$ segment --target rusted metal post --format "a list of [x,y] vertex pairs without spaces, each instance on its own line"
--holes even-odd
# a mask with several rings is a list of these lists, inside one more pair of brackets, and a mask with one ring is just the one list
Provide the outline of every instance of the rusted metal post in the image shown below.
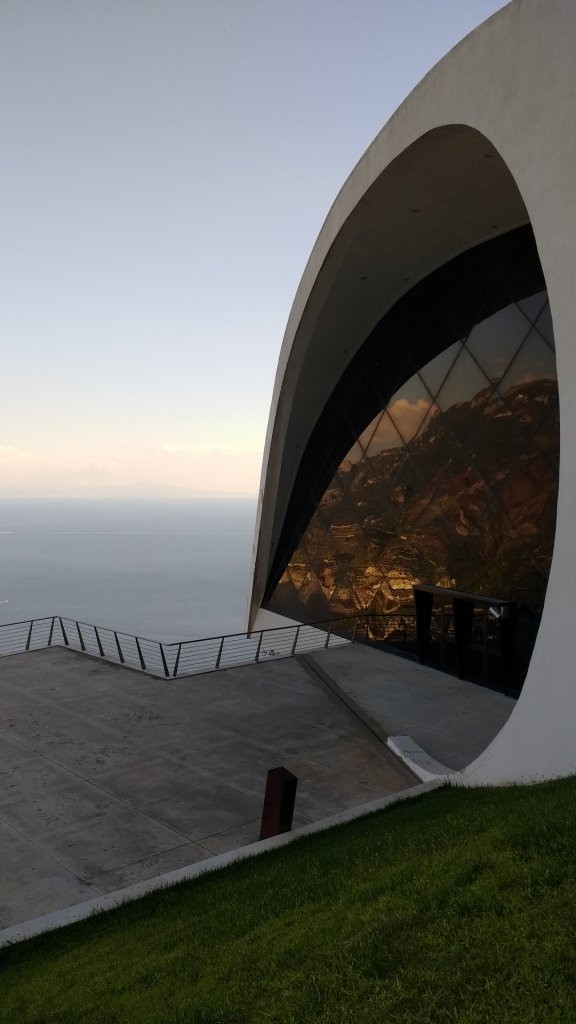
[[261,823],[260,840],[269,838],[291,830],[298,777],[283,767],[277,767],[268,771]]

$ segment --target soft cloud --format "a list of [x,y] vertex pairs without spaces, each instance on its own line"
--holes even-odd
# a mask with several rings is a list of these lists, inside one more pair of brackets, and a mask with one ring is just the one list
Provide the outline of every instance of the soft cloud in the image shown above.
[[46,451],[27,455],[9,447],[0,447],[0,492],[6,496],[25,496],[108,495],[132,493],[142,496],[203,493],[226,494],[256,494],[258,489],[261,461],[261,451],[203,450],[186,443],[171,442],[164,444],[120,445],[113,451],[75,449]]
[[16,460],[25,460],[29,458],[29,454],[17,448],[10,446],[6,446],[0,445],[0,463]]
[[360,441],[364,449],[368,448],[369,454],[376,454],[385,449],[396,447],[412,438],[419,430],[430,407],[430,403],[425,398],[412,403],[403,398],[399,398],[391,404],[381,418],[376,417],[362,435]]

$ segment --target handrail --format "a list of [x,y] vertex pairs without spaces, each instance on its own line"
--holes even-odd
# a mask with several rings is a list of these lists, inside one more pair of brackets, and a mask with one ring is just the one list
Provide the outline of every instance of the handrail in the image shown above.
[[172,678],[221,670],[235,666],[258,663],[288,657],[322,648],[331,648],[361,641],[382,642],[399,648],[413,647],[415,640],[415,622],[413,612],[396,612],[383,615],[364,614],[213,637],[165,643],[57,615],[0,625],[0,657],[56,646],[65,646],[84,654],[96,656],[157,676]]

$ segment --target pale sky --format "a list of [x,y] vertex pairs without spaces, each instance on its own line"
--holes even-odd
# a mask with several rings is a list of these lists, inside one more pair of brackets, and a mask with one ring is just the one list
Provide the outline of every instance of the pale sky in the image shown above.
[[277,359],[294,294],[320,227],[340,187],[368,145],[412,87],[462,37],[505,3],[493,0],[0,0],[0,235],[0,320],[3,343],[0,427],[0,497],[131,493],[169,496],[182,492],[256,493]]

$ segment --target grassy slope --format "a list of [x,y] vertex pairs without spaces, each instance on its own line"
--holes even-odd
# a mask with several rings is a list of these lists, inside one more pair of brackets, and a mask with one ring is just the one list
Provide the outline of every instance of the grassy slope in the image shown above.
[[114,912],[0,953],[0,1021],[15,1024],[62,1022],[126,1022],[174,1024],[242,1024],[255,1021],[375,1024],[436,1022],[546,1024],[576,1021],[575,899],[576,895],[576,778],[536,787],[473,791],[443,789],[223,871],[152,896]]

